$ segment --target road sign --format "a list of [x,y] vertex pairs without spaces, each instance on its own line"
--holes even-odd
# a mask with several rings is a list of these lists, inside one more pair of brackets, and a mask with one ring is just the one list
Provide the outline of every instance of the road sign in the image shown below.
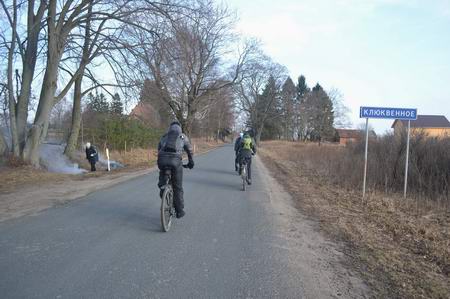
[[367,118],[390,119],[413,120],[417,120],[417,109],[409,108],[398,108],[376,107],[360,107],[360,118]]
[[408,167],[409,157],[410,131],[410,126],[411,120],[417,120],[417,109],[413,108],[399,108],[377,107],[366,107],[362,106],[364,107],[360,107],[360,118],[366,118],[366,124],[365,157],[364,171],[363,184],[363,198],[364,200],[366,189],[367,163],[368,157],[368,122],[369,118],[388,119],[399,119],[408,121],[407,138],[406,158],[405,165],[404,195],[405,199],[406,198],[407,191]]

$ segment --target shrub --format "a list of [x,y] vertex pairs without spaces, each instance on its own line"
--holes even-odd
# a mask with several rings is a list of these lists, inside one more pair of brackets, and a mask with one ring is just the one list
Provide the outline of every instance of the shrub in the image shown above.
[[[450,177],[450,138],[443,138],[429,137],[422,134],[411,136],[410,145],[410,155],[408,175],[408,194],[415,197],[449,201]],[[388,135],[369,141],[367,180],[367,188],[387,192],[403,192],[404,183],[406,152],[406,136]],[[349,188],[362,188],[362,179],[364,164],[364,155],[365,145],[363,140],[356,143],[351,143],[344,147],[320,147],[310,146],[305,148],[301,158],[310,166],[336,183]]]
[[132,118],[124,117],[107,117],[99,120],[96,126],[91,126],[85,129],[86,135],[85,139],[89,139],[96,144],[103,147],[107,147],[111,150],[121,150],[135,148],[145,148],[156,147],[162,132],[161,130],[145,125],[140,121]]

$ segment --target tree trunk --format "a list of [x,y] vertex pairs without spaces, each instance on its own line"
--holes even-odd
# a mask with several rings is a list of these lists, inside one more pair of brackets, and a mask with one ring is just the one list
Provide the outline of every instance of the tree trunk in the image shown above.
[[54,105],[54,98],[57,86],[57,78],[59,61],[61,56],[60,54],[48,53],[49,57],[54,55],[59,56],[55,59],[49,58],[47,64],[47,68],[44,77],[38,107],[33,125],[29,131],[24,150],[22,155],[24,161],[31,163],[34,167],[39,167],[39,149],[41,144],[46,136],[49,123],[49,118],[51,110]]
[[[11,141],[13,154],[18,157],[22,154],[23,149],[25,145],[27,129],[27,124],[32,81],[34,76],[37,57],[39,34],[41,30],[41,22],[46,9],[46,3],[42,1],[41,2],[35,14],[35,1],[28,1],[27,24],[27,38],[26,47],[22,57],[22,66],[23,64],[20,86],[20,93],[18,93],[17,103],[12,106],[10,102],[10,118],[11,129],[10,127],[12,139]],[[15,35],[15,24],[13,30],[13,35]],[[15,88],[19,89],[19,85]],[[12,109],[15,113],[11,113]]]
[[74,90],[74,94],[72,114],[71,130],[69,136],[66,147],[64,152],[67,156],[71,157],[77,147],[79,133],[81,125],[81,98],[82,100],[81,88],[83,76],[81,75],[75,80]]
[[40,29],[39,22],[40,24],[40,19],[36,21],[31,6],[29,11],[28,22],[28,30],[27,39],[28,37],[27,46],[25,52],[25,56],[23,60],[23,66],[21,87],[20,94],[17,105],[17,115],[16,119],[17,123],[17,128],[18,140],[21,150],[23,150],[26,141],[27,125],[29,104],[31,93],[31,86],[34,75],[37,57],[38,41]]
[[[33,49],[29,50],[27,47],[25,62],[22,74],[22,79],[20,95],[18,99],[16,115],[17,128],[18,140],[21,151],[24,148],[26,140],[27,124],[28,115],[29,103],[31,92],[31,86],[35,68],[36,58],[36,51]],[[27,43],[33,42],[32,40]],[[30,54],[29,52],[35,51]],[[37,41],[36,43],[36,49],[37,47]],[[31,55],[32,57],[28,57]]]
[[20,156],[20,148],[18,138],[18,134],[16,122],[16,102],[14,96],[13,71],[14,53],[16,44],[17,28],[17,8],[16,1],[13,1],[13,18],[12,31],[11,42],[8,53],[7,76],[8,95],[9,109],[10,124],[11,134],[12,148],[12,152],[16,157]]
[[8,151],[8,146],[3,134],[0,129],[0,158],[5,155]]
[[[57,0],[49,0],[47,8],[47,12],[48,16],[47,21],[48,34],[47,49],[46,70],[43,78],[39,102],[32,128],[28,132],[27,138],[22,155],[23,161],[31,163],[34,167],[39,167],[39,152],[40,146],[47,134],[50,114],[55,102],[55,95],[57,87],[58,71],[59,66],[71,26],[69,21],[62,26],[58,25],[59,20],[56,19]],[[64,18],[64,15],[59,15],[58,18]]]
[[178,120],[181,122],[182,128],[184,133],[189,137],[192,132],[192,130],[195,118],[196,110],[191,107],[193,106],[189,105],[188,104],[188,109],[186,118],[181,119],[183,120]]
[[256,132],[255,136],[254,136],[256,144],[259,146],[260,144],[261,137],[264,126],[264,124],[263,124],[261,125],[260,125]]

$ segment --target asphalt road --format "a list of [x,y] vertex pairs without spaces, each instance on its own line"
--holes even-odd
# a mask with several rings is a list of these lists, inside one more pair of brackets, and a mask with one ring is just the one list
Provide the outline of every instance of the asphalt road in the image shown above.
[[254,163],[254,183],[246,192],[240,191],[241,181],[233,170],[234,153],[231,146],[226,146],[196,158],[196,168],[184,171],[186,217],[174,222],[171,231],[167,233],[161,232],[156,172],[89,195],[65,205],[46,210],[38,214],[0,223],[0,298],[351,298],[366,297],[366,288],[357,276],[342,266],[342,255],[336,245],[322,237],[312,222],[296,212],[290,204],[288,196],[280,191],[260,162]]

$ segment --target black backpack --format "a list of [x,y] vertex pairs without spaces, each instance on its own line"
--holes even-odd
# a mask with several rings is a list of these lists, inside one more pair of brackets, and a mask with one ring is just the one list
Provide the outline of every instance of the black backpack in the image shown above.
[[170,130],[167,135],[167,139],[165,144],[163,148],[163,151],[167,152],[171,152],[176,153],[177,151],[177,146],[176,148],[177,141],[180,136],[180,135],[177,131],[173,130]]

